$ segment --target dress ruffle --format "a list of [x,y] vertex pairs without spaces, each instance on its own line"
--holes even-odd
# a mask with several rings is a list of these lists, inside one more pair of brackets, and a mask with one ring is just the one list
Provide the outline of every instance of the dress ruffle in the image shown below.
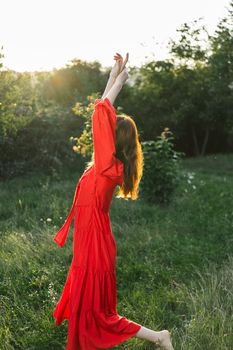
[[65,318],[69,320],[68,326],[72,326],[68,333],[68,344],[66,350],[72,350],[79,349],[86,350],[107,349],[115,346],[123,342],[136,334],[140,328],[142,326],[122,316],[118,315],[116,308],[116,271],[93,270],[85,266],[75,266],[72,261],[62,295],[54,311],[54,316],[56,319],[56,325],[60,325]]

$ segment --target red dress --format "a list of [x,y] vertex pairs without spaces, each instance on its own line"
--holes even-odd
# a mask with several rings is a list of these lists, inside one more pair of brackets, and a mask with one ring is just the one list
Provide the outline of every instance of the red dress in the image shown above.
[[57,326],[61,325],[64,319],[68,319],[68,337],[66,350],[96,350],[112,348],[132,337],[139,331],[141,325],[119,315],[116,309],[116,272],[115,268],[116,248],[116,242],[111,229],[109,210],[115,186],[122,184],[124,164],[114,156],[115,152],[115,140],[116,110],[108,99],[96,99],[94,103],[94,110],[92,116],[92,132],[94,148],[94,165],[84,172],[77,185],[71,210],[65,222],[54,238],[55,242],[62,247],[65,243],[71,222],[74,216],[73,251],[73,257],[62,293],[54,311]]

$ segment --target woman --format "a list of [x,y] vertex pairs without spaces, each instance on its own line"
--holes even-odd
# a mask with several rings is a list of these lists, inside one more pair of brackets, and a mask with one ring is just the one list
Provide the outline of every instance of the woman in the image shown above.
[[115,188],[119,185],[118,197],[136,199],[140,179],[142,175],[143,159],[142,150],[138,138],[137,128],[133,120],[127,116],[116,116],[116,111],[113,104],[123,85],[128,78],[126,66],[128,59],[128,53],[123,63],[123,57],[118,53],[113,57],[116,61],[111,71],[110,76],[103,95],[101,99],[96,99],[94,103],[94,110],[92,116],[92,130],[94,150],[91,161],[78,182],[70,212],[65,222],[54,238],[55,242],[62,247],[65,243],[71,222],[74,216],[73,257],[62,293],[54,311],[57,326],[61,324],[64,319],[68,319],[68,336],[66,350],[82,350],[109,349],[121,343],[134,336],[148,340],[157,344],[167,350],[174,350],[171,343],[169,331],[165,330],[158,332],[149,329],[118,314],[116,310],[116,273],[115,269],[116,243],[111,227],[109,212],[110,205]]

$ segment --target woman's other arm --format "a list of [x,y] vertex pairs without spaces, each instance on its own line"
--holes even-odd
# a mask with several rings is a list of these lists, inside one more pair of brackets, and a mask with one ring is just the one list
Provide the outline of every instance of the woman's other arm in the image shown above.
[[106,87],[102,96],[101,99],[104,99],[114,84],[116,80],[117,77],[124,68],[128,60],[129,55],[127,52],[124,62],[123,61],[123,56],[118,53],[116,53],[115,57],[114,55],[114,60],[116,60],[115,64],[112,69],[110,73],[110,74]]
[[104,99],[109,91],[113,85],[116,79],[113,75],[112,77],[111,74],[110,74],[105,90],[101,98],[102,99]]
[[115,100],[129,76],[128,73],[126,66],[118,76],[115,81],[113,85],[105,97],[107,97],[113,106]]

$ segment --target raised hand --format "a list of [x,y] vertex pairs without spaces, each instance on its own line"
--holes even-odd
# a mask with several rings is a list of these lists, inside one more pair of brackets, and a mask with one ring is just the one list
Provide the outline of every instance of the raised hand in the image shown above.
[[115,53],[117,54],[114,56],[114,60],[115,59],[119,60],[119,62],[121,66],[120,68],[120,72],[119,73],[123,70],[127,63],[129,58],[129,53],[127,53],[124,61],[123,62],[123,58],[119,53]]
[[120,90],[125,82],[128,78],[128,74],[126,66],[129,57],[129,53],[126,54],[125,60],[123,60],[123,58],[118,52],[114,57],[115,61],[116,61],[110,73],[110,77],[109,78],[103,94],[101,99],[103,99],[108,96],[111,103],[113,103]]
[[127,53],[124,62],[122,55],[118,53],[117,52],[114,56],[114,60],[116,60],[115,64],[112,69],[110,75],[111,76],[115,78],[122,72],[126,65],[128,61],[129,55],[129,53]]

